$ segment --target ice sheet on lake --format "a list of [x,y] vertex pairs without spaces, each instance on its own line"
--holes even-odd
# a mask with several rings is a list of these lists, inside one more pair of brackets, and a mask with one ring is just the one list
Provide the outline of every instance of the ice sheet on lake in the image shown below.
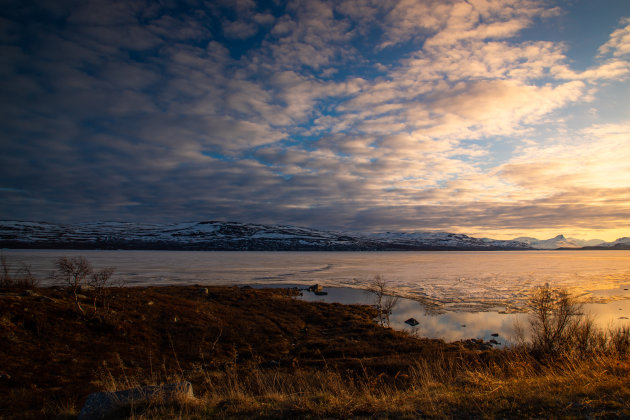
[[366,288],[377,274],[386,279],[390,288],[400,295],[420,301],[437,310],[458,311],[476,311],[495,310],[509,312],[522,311],[530,293],[535,287],[548,283],[554,287],[562,287],[593,302],[629,299],[630,269],[630,251],[526,251],[492,252],[239,252],[130,251],[5,250],[1,253],[10,261],[29,264],[38,278],[47,278],[54,267],[54,260],[60,256],[83,255],[96,267],[116,266],[116,276],[124,279],[131,285],[174,284],[220,284],[224,285],[265,283],[310,284],[317,283],[330,287]]

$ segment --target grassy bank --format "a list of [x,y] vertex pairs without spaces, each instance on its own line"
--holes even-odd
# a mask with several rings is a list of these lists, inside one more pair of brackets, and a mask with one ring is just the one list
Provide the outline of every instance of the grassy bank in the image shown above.
[[528,418],[608,416],[630,416],[630,364],[627,353],[604,348],[587,356],[568,355],[545,358],[526,350],[478,350],[471,342],[453,343],[412,337],[374,324],[375,309],[363,306],[303,302],[295,299],[291,290],[257,290],[232,287],[166,287],[90,289],[73,293],[66,288],[38,288],[28,284],[0,289],[0,418],[74,418],[90,392],[189,380],[197,398],[167,405],[158,403],[126,413],[135,418],[279,418],[286,417],[321,418],[375,417],[406,418]]

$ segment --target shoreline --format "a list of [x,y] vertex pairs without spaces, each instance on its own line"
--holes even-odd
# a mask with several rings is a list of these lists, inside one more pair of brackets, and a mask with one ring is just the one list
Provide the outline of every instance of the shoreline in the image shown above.
[[[393,309],[391,317],[391,327],[397,330],[435,339],[442,339],[449,342],[471,339],[481,339],[487,342],[499,336],[501,344],[496,347],[502,348],[515,342],[515,327],[516,323],[522,326],[529,324],[529,315],[524,308],[514,312],[507,312],[501,307],[470,311],[462,310],[449,310],[442,307],[437,310],[432,306],[427,306],[424,302],[400,296],[399,303]],[[255,288],[299,287],[305,301],[314,302],[373,305],[373,297],[365,289],[346,287],[323,287],[327,295],[319,296],[307,291],[307,286],[300,284],[249,284]],[[596,326],[607,328],[630,326],[630,298],[603,302],[589,302],[584,304],[584,311],[593,317]],[[420,323],[414,328],[404,322],[412,317]]]
[[[589,299],[610,300],[616,297],[630,298],[630,293],[621,286],[630,287],[630,252],[615,253],[555,251],[516,253],[490,252],[486,253],[466,252],[384,252],[380,253],[348,252],[343,253],[327,252],[310,253],[290,252],[253,252],[99,251],[14,250],[3,252],[12,262],[29,264],[37,277],[45,279],[54,268],[55,257],[86,255],[96,267],[117,267],[114,275],[124,279],[131,285],[170,284],[297,284],[308,285],[318,283],[326,286],[366,288],[373,277],[380,274],[400,296],[456,310],[463,305],[478,306],[479,310],[507,307],[518,310],[524,308],[528,291],[547,282],[555,287],[565,288],[575,294],[588,294]],[[616,290],[615,295],[603,294],[612,290]]]
[[467,418],[479,416],[530,418],[543,413],[556,417],[596,414],[630,414],[624,404],[630,401],[630,363],[625,355],[602,355],[592,358],[541,362],[519,349],[495,349],[480,339],[448,342],[379,326],[374,320],[376,312],[371,306],[301,301],[293,289],[204,286],[161,286],[109,288],[102,295],[88,288],[77,296],[85,312],[79,312],[72,294],[64,287],[0,289],[0,361],[0,392],[7,397],[0,400],[0,413],[3,418],[75,418],[91,392],[123,390],[186,381],[193,385],[194,397],[171,404],[163,402],[133,408],[126,414],[150,418],[357,418],[390,417]]

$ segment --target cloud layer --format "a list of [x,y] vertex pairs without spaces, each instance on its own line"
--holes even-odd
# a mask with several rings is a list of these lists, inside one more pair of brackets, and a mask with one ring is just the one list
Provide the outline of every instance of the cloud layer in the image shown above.
[[535,35],[538,28],[548,28],[569,11],[538,0],[400,1],[363,0],[290,2],[219,1],[155,2],[90,0],[49,2],[13,2],[0,13],[2,155],[0,159],[0,217],[56,221],[99,220],[171,221],[217,219],[296,224],[354,230],[445,230],[497,237],[554,231],[612,239],[630,228],[630,105],[626,102],[630,72],[630,17],[615,17],[600,29],[605,39],[586,67],[574,65],[575,39],[560,41]]

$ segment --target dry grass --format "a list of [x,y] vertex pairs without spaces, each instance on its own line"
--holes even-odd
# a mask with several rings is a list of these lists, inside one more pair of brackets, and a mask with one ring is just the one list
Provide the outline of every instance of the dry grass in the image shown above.
[[[173,404],[158,400],[122,413],[121,417],[139,419],[170,418],[535,418],[630,417],[630,369],[628,331],[603,332],[592,329],[580,335],[580,340],[563,340],[578,345],[549,355],[526,345],[516,349],[483,351],[470,349],[461,344],[418,338],[375,325],[373,308],[296,301],[287,291],[192,287],[111,288],[111,309],[101,317],[78,317],[72,294],[61,288],[36,288],[27,294],[12,289],[0,290],[0,418],[75,418],[89,393],[185,381],[192,382],[196,398],[176,400]],[[89,304],[92,299],[88,291],[84,301]]]
[[630,365],[627,328],[606,332],[578,319],[574,330],[575,338],[563,342],[562,352],[541,352],[536,341],[517,348],[478,353],[478,358],[469,354],[437,351],[431,357],[409,362],[408,369],[393,376],[371,372],[364,368],[361,372],[345,372],[325,366],[322,370],[304,369],[281,370],[239,369],[236,363],[221,371],[203,371],[196,373],[203,378],[198,400],[191,404],[175,407],[153,407],[139,418],[237,418],[241,417],[260,418],[559,418],[630,417]]
[[197,399],[167,406],[154,404],[140,412],[132,413],[131,417],[139,419],[168,418],[200,419],[205,418],[485,418],[584,418],[591,416],[630,417],[630,364],[626,356],[604,354],[588,359],[558,359],[551,363],[542,364],[527,354],[514,351],[502,351],[497,359],[490,363],[481,359],[472,363],[445,356],[416,362],[406,374],[392,380],[380,375],[366,374],[362,377],[326,368],[316,371],[309,369],[282,370],[242,369],[235,368],[221,371],[202,371],[195,374],[203,376],[203,385],[196,390]]

